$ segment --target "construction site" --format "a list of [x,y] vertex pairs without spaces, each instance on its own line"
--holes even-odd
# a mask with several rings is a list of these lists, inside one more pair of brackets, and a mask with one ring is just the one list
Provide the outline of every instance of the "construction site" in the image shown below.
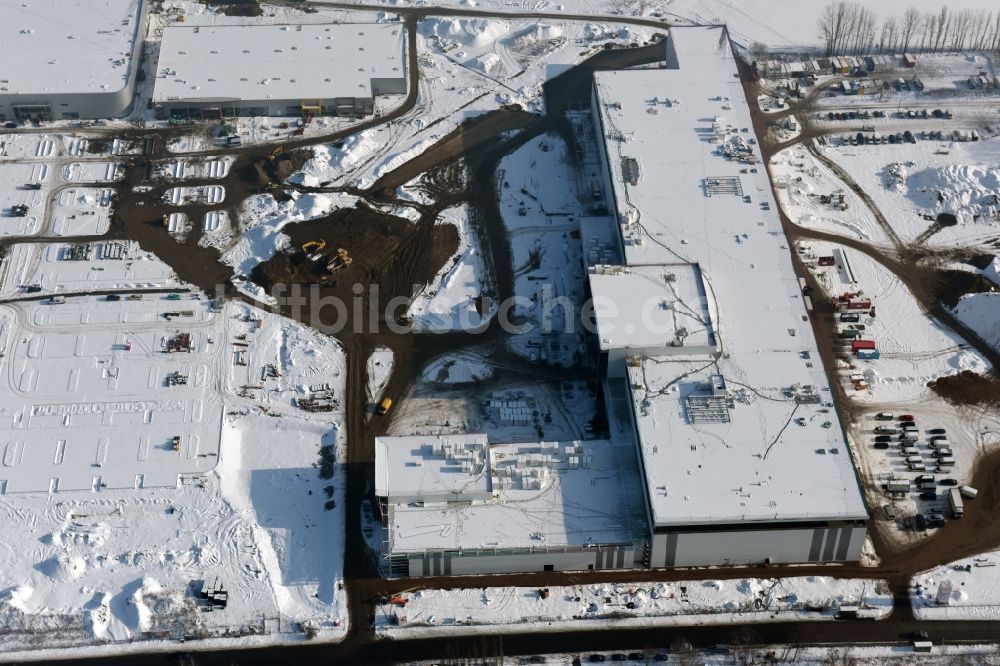
[[[35,219],[36,230],[3,235],[0,336],[13,419],[1,491],[24,512],[10,529],[45,532],[38,562],[10,561],[11,652],[30,652],[40,608],[61,608],[51,645],[97,661],[88,646],[186,642],[203,660],[272,661],[278,648],[244,645],[241,640],[321,639],[288,651],[335,662],[394,663],[407,660],[655,651],[682,637],[702,647],[731,642],[743,630],[752,649],[801,643],[888,645],[911,657],[914,640],[948,659],[948,642],[993,642],[1000,600],[989,574],[1000,548],[995,368],[1000,359],[986,314],[995,292],[995,234],[988,200],[957,196],[991,160],[989,76],[932,123],[975,125],[980,141],[856,142],[840,139],[854,127],[833,108],[888,109],[900,103],[844,90],[842,72],[814,72],[815,90],[782,66],[755,68],[725,26],[674,26],[671,18],[572,14],[494,16],[487,8],[347,10],[314,4],[319,17],[278,2],[265,25],[227,24],[202,5],[147,16],[162,33],[156,77],[137,88],[136,107],[146,126],[42,126],[2,135],[0,174],[15,193],[30,179],[40,187],[11,200],[10,217]],[[303,93],[313,61],[334,51],[373,49],[378,59],[325,91]],[[932,67],[977,79],[983,64],[922,55],[912,68],[931,91],[941,85]],[[593,314],[593,329],[565,330],[589,301],[614,304]],[[173,535],[146,569],[139,555],[160,532]],[[886,135],[923,118],[871,118]],[[246,77],[242,57],[284,64]],[[70,517],[49,516],[39,501],[66,502]],[[132,607],[162,609],[163,622],[133,617]],[[896,79],[887,59],[870,78]],[[928,105],[913,83],[906,104]],[[2,171],[22,163],[47,172]],[[99,564],[122,555],[120,572]]]

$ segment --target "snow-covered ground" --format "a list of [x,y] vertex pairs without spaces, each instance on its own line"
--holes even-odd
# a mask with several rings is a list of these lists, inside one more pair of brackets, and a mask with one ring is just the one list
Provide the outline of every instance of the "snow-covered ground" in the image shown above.
[[[496,312],[497,303],[487,295],[493,290],[488,282],[478,232],[471,224],[467,205],[445,210],[439,218],[438,223],[455,225],[459,234],[459,247],[453,258],[446,263],[432,281],[425,286],[414,298],[408,312],[415,330],[426,331],[475,330],[486,324]],[[483,313],[477,305],[477,299],[481,299]]]
[[[20,236],[36,234],[42,230],[45,216],[45,203],[51,192],[53,184],[49,164],[6,163],[0,160],[0,217],[0,236]],[[14,218],[12,209],[16,206],[27,206],[29,211],[23,216]],[[33,186],[38,184],[40,189],[28,189],[29,185]]]
[[471,352],[457,352],[443,355],[435,359],[424,368],[421,380],[426,383],[451,384],[473,384],[488,378],[493,374],[494,368],[485,357]]
[[[943,228],[928,239],[929,244],[973,246],[996,240],[1000,233],[1000,201],[996,198],[1000,183],[1000,140],[990,139],[974,142],[919,140],[913,144],[826,147],[824,152],[870,195],[903,242],[911,242],[928,229],[939,213],[951,213],[957,217],[957,225]],[[873,240],[879,238],[871,232]]]
[[[838,296],[846,292],[862,291],[864,296],[872,301],[876,317],[861,312],[862,338],[875,341],[881,357],[873,360],[859,360],[850,353],[851,340],[844,338],[839,368],[845,384],[855,399],[868,402],[892,402],[912,400],[930,392],[926,385],[931,380],[965,370],[981,372],[989,368],[989,363],[977,352],[966,345],[963,339],[938,323],[923,311],[916,300],[895,275],[867,255],[853,249],[818,241],[809,241],[817,256],[834,256],[837,265],[830,267],[816,267],[812,269],[826,293],[816,298]],[[852,374],[862,374],[869,387],[853,393],[850,380]],[[839,324],[840,329],[847,330],[849,325]]]
[[[341,396],[345,382],[343,352],[335,341],[286,319],[234,302],[219,309],[196,293],[177,296],[151,294],[109,302],[106,297],[68,296],[64,302],[39,300],[5,304],[0,312],[0,372],[5,378],[2,403],[13,429],[4,448],[0,504],[7,545],[0,550],[0,611],[6,628],[0,644],[7,652],[36,649],[43,634],[46,649],[150,640],[149,649],[177,649],[164,641],[264,634],[269,641],[301,640],[308,626],[330,641],[346,632],[345,598],[342,589],[344,474],[338,462],[343,452]],[[23,284],[38,284],[44,292],[70,294],[84,290],[181,286],[168,267],[127,241],[92,243],[84,261],[66,261],[67,245],[14,245],[3,263],[3,294],[19,296]],[[217,581],[229,595],[224,609],[202,597],[202,583]],[[166,343],[180,334],[190,334],[189,352],[164,353]],[[307,412],[298,401],[308,397],[322,408]]]
[[915,616],[921,620],[994,620],[1000,616],[1000,566],[1000,553],[992,552],[978,556],[957,561],[917,575],[913,578],[911,598]]
[[540,625],[553,629],[587,630],[596,626],[636,626],[706,625],[748,622],[771,622],[836,619],[841,606],[858,606],[860,615],[876,619],[888,616],[892,609],[892,596],[886,583],[875,580],[843,580],[825,577],[800,577],[777,579],[699,580],[670,583],[601,584],[551,588],[493,587],[458,590],[421,590],[401,595],[406,605],[384,603],[376,609],[375,623],[377,632],[390,637],[408,637],[441,634],[479,634],[487,626],[491,632],[509,633],[538,631]]
[[[586,274],[583,269],[583,252],[579,222],[584,210],[578,195],[576,175],[569,161],[565,141],[553,135],[546,135],[530,141],[501,161],[498,171],[500,186],[500,210],[509,233],[515,280],[514,288],[517,299],[508,318],[513,323],[524,324],[527,330],[508,339],[508,348],[520,355],[549,364],[571,367],[585,353],[584,332],[579,314],[586,295]],[[564,307],[566,300],[573,307]]]

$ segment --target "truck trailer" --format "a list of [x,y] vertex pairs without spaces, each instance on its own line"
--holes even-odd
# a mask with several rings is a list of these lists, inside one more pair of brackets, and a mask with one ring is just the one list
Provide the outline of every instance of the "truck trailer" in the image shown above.
[[964,514],[964,506],[962,496],[960,490],[957,488],[951,488],[949,492],[949,503],[954,518],[961,518]]

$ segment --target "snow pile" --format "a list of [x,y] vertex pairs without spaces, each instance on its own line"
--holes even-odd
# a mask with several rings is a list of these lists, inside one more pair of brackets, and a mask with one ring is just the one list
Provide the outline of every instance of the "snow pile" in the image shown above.
[[240,218],[243,234],[237,243],[222,255],[221,261],[232,267],[237,275],[247,276],[256,265],[268,260],[278,251],[288,245],[288,238],[280,232],[283,227],[291,223],[314,219],[327,215],[339,208],[355,207],[358,200],[355,196],[338,193],[322,194],[303,194],[293,193],[290,201],[279,203],[270,195],[254,195],[245,201]]
[[996,348],[1000,349],[1000,293],[988,293],[967,294],[961,297],[953,311],[957,318],[975,332],[981,338]]
[[504,69],[500,57],[495,53],[488,53],[470,60],[466,64],[466,65],[485,74],[496,75],[500,75]]
[[31,597],[34,591],[33,587],[29,585],[20,585],[5,592],[2,598],[0,596],[0,604],[4,604],[23,612],[28,611],[27,602]]
[[420,27],[420,34],[426,37],[436,37],[440,39],[454,41],[471,48],[484,48],[492,45],[506,33],[509,27],[509,23],[505,21],[475,18],[459,18],[443,19],[430,20],[422,23]]
[[344,178],[348,173],[374,154],[378,148],[377,131],[372,128],[345,138],[334,144],[321,145],[313,147],[313,157],[304,164],[300,170],[289,177],[289,182],[310,187],[321,186],[325,181],[336,182]]
[[144,632],[150,630],[152,626],[153,614],[146,602],[147,596],[162,593],[162,588],[158,582],[152,578],[147,576],[142,579],[141,585],[133,594],[130,599],[131,602],[135,607],[137,618],[137,626],[139,630]]
[[994,257],[991,263],[986,268],[982,270],[982,276],[1000,286],[1000,257]]
[[973,216],[984,215],[995,218],[1000,210],[996,191],[1000,190],[1000,168],[983,165],[956,164],[939,167],[926,168],[909,176],[906,181],[906,189],[911,200],[926,208],[955,214],[962,223],[973,222]]

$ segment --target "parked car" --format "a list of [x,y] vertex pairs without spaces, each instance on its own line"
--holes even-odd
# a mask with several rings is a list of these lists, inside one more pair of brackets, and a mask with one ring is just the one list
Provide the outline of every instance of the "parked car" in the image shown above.
[[941,435],[933,435],[929,438],[931,442],[940,441],[947,441],[947,435],[943,434],[939,434]]
[[927,518],[927,522],[930,527],[935,528],[943,527],[945,524],[945,519],[943,515],[939,513],[931,513]]
[[874,433],[895,434],[898,432],[896,427],[890,426],[879,425],[874,427]]
[[898,417],[899,422],[900,421],[915,421],[915,419],[913,415],[909,414],[904,414]]
[[955,479],[951,478],[944,478],[946,479],[941,479],[938,483],[943,486],[957,486],[959,482]]
[[928,501],[935,501],[938,497],[936,492],[932,491],[927,491],[920,494],[919,497],[921,500]]
[[942,428],[933,428],[928,430],[928,434],[942,436],[946,434],[946,429]]
[[874,439],[875,442],[891,442],[892,438],[890,435],[877,435]]
[[893,505],[887,504],[882,507],[884,515],[887,520],[895,520],[895,511]]
[[880,450],[885,450],[889,448],[889,442],[876,442],[873,444],[873,448]]
[[914,518],[913,524],[916,531],[922,532],[927,530],[927,521],[925,517],[921,514],[916,514]]
[[894,420],[894,416],[893,412],[889,411],[883,411],[876,414],[875,417],[876,420],[890,420],[888,421]]

